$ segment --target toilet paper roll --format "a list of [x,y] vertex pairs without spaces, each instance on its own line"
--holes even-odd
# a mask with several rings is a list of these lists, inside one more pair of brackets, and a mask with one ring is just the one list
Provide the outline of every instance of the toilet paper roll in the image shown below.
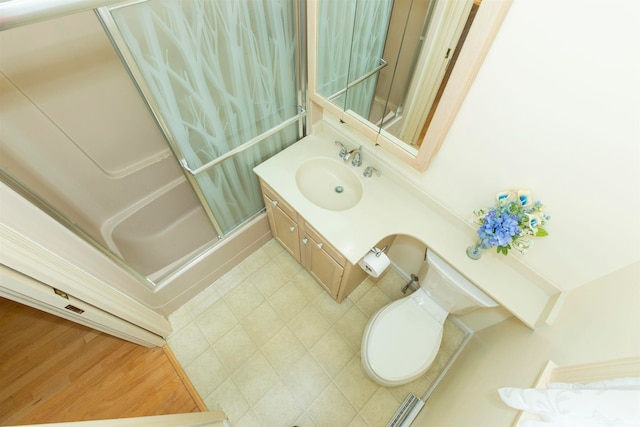
[[380,276],[386,269],[390,265],[390,261],[386,254],[380,251],[377,255],[373,252],[369,252],[363,259],[359,261],[359,264],[363,270],[373,277],[376,278]]

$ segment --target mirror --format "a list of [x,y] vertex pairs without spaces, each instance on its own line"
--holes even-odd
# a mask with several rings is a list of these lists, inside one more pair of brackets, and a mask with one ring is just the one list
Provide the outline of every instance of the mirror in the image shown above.
[[389,67],[383,56],[394,0],[321,0],[318,9],[318,92],[344,111],[352,111],[359,116],[370,118],[373,100],[376,96],[376,90],[379,72]]
[[[315,74],[316,78],[315,92],[328,101],[333,103],[341,109],[345,109],[345,92],[348,85],[348,76],[353,32],[354,28],[356,0],[344,0],[341,5],[337,3],[341,0],[322,0],[317,6],[318,22],[318,28],[317,39],[322,41],[317,44]],[[337,15],[339,19],[332,19],[333,15]]]
[[440,145],[510,4],[510,0],[464,0],[315,0],[310,3],[310,15],[309,56],[315,60],[315,67],[310,65],[310,79],[312,100],[328,111],[333,112],[390,152],[420,170],[424,170]]

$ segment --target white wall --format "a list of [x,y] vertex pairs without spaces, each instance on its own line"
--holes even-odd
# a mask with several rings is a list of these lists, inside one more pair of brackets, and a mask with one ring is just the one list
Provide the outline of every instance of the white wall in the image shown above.
[[640,297],[638,282],[640,275],[640,263],[636,263],[603,278],[571,291],[562,310],[553,326],[541,331],[533,332],[516,319],[512,318],[476,333],[430,399],[417,420],[414,426],[456,427],[460,426],[489,427],[509,427],[518,413],[501,402],[496,389],[505,386],[530,387],[541,369],[549,359],[560,365],[571,365],[631,357],[640,355],[640,312],[638,308]]
[[426,173],[414,177],[418,185],[458,215],[472,220],[474,209],[491,205],[496,192],[510,188],[530,188],[535,198],[544,202],[552,218],[548,225],[549,237],[536,240],[534,248],[524,256],[524,261],[564,289],[572,289],[640,259],[640,48],[640,3],[635,0],[598,1],[592,0],[514,0],[503,25],[442,147]]
[[416,425],[455,426],[510,426],[516,413],[502,404],[496,390],[502,386],[530,386],[545,362],[550,359],[561,365],[585,363],[640,355],[640,78],[640,26],[640,3],[635,0],[598,1],[586,0],[514,0],[503,26],[443,146],[427,172],[413,180],[457,214],[471,219],[470,211],[490,204],[495,191],[512,187],[528,188],[547,205],[552,218],[549,224],[550,237],[537,240],[533,249],[523,257],[524,262],[571,292],[552,327],[534,333],[513,318],[477,332],[418,418]]

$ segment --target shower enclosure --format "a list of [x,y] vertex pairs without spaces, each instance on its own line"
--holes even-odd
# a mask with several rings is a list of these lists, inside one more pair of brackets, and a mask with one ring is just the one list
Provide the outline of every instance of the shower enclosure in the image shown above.
[[[160,289],[207,258],[215,257],[217,245],[238,235],[264,208],[253,167],[300,139],[305,134],[304,92],[302,3],[292,0],[247,1],[213,0],[164,1],[152,0],[128,2],[0,32],[0,108],[4,122],[0,134],[1,180],[92,243],[151,289]],[[119,91],[132,83],[126,80],[127,71],[145,102]],[[155,125],[143,125],[151,111]]]

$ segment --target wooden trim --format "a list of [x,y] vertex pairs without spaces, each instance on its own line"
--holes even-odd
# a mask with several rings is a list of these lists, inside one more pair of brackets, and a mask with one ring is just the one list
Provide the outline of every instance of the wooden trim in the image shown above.
[[550,381],[555,382],[568,382],[572,383],[576,382],[585,383],[615,378],[628,377],[640,377],[640,357],[633,357],[629,358],[593,363],[567,366],[565,367],[558,367],[552,371]]
[[511,5],[512,0],[483,0],[479,8],[446,87],[441,98],[431,124],[427,131],[424,139],[420,144],[420,149],[414,166],[420,171],[424,171],[440,148],[490,48]]
[[[446,87],[448,78],[458,56],[458,53],[445,54],[451,46],[461,46],[466,36],[465,31],[470,18],[473,5],[472,0],[451,2],[437,2],[431,21],[440,25],[431,25],[424,41],[424,48],[421,52],[418,60],[405,103],[404,118],[402,129],[402,140],[419,143],[420,136],[424,137],[423,127],[428,127],[427,121],[432,117],[431,110],[436,110],[441,91],[440,89]],[[454,52],[459,52],[460,48],[455,48]]]
[[543,368],[536,379],[533,385],[533,388],[542,388],[540,389],[546,388],[546,386],[550,380],[552,374],[554,370],[558,368],[558,365],[552,361],[548,361]]
[[422,143],[436,110],[450,77],[461,50],[467,37],[472,24],[478,11],[479,5],[474,2],[468,15],[465,23],[464,28],[455,48],[454,52],[445,72],[445,74],[435,96],[435,98],[428,111],[421,130],[417,138],[418,147]]
[[[146,347],[159,347],[166,344],[165,340],[159,336],[110,314],[93,305],[86,303],[75,298],[71,295],[61,297],[55,294],[52,288],[25,275],[0,264],[0,296],[65,319]],[[66,309],[68,303],[84,311],[80,315]]]
[[193,399],[198,409],[203,412],[207,412],[208,408],[191,382],[186,374],[168,345],[162,346],[162,348],[167,358],[173,367],[183,383],[188,392]]
[[227,416],[224,412],[218,411],[201,412],[180,414],[161,415],[141,417],[86,421],[23,425],[22,427],[93,427],[173,427],[177,426],[188,427],[230,427]]
[[[538,389],[546,389],[549,382],[582,383],[586,383],[610,379],[628,377],[640,377],[640,357],[633,357],[629,358],[619,359],[592,363],[564,366],[559,366],[552,361],[548,361],[542,369],[532,387]],[[540,420],[537,416],[519,410],[512,427],[517,427],[521,420]]]

